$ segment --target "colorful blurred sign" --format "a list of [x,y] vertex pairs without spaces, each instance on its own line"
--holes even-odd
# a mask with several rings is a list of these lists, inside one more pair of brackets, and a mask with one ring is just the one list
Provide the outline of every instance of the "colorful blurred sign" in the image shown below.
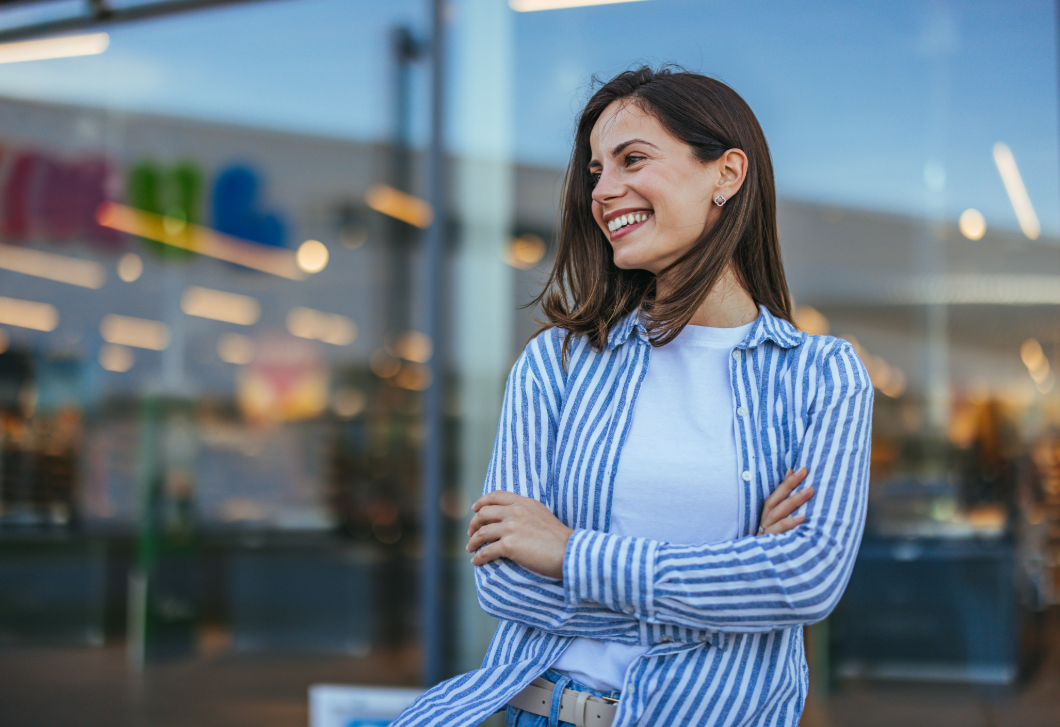
[[[0,142],[0,161],[7,170],[0,182],[0,206],[3,210],[0,231],[6,241],[24,243],[43,236],[53,241],[87,241],[99,248],[120,251],[123,247],[120,233],[98,223],[97,212],[104,202],[115,201],[123,189],[128,202],[137,209],[163,216],[172,225],[199,223],[205,200],[204,171],[193,161],[183,161],[169,168],[143,158],[122,172],[100,155],[67,160],[54,153],[34,149],[8,150]],[[288,242],[287,225],[282,214],[264,209],[261,174],[241,163],[220,168],[213,180],[210,196],[213,229],[234,237],[272,247],[286,247]],[[171,258],[191,257],[187,251],[160,247],[157,242],[141,239],[147,248]]]

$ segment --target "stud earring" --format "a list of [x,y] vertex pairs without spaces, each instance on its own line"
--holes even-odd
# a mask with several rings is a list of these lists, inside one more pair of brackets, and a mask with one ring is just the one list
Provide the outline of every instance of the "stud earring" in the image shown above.
[[720,207],[724,205],[727,199],[719,193],[714,199],[715,204]]

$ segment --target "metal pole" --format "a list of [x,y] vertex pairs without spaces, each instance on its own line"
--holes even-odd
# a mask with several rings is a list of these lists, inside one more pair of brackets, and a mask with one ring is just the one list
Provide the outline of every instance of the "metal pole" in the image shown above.
[[441,394],[443,386],[444,368],[442,351],[443,263],[444,228],[446,213],[443,180],[444,149],[443,116],[445,0],[432,0],[432,32],[430,44],[431,68],[431,133],[427,159],[428,197],[433,213],[432,222],[425,234],[425,333],[433,344],[434,352],[428,364],[431,376],[431,385],[426,389],[424,410],[426,438],[423,460],[423,546],[421,584],[421,612],[424,642],[424,683],[429,686],[441,681],[444,675],[442,645],[442,598],[443,538],[440,499],[442,492],[442,439]]

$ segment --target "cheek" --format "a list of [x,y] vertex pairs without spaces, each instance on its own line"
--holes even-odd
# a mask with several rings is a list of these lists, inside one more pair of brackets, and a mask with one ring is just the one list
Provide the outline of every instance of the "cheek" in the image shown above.
[[603,219],[602,209],[601,205],[594,201],[592,201],[591,208],[592,214],[598,226],[602,228],[605,227]]

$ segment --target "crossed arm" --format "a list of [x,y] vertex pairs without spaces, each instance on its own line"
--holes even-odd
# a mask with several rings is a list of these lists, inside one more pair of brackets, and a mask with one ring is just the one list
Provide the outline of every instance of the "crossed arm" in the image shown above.
[[[564,558],[573,529],[566,526],[539,500],[496,489],[484,495],[473,504],[474,514],[468,532],[469,542],[465,550],[473,554],[472,565],[480,566],[500,558],[507,558],[529,570],[549,578],[562,580]],[[805,514],[791,514],[813,496],[812,485],[796,492],[795,488],[806,479],[807,471],[804,467],[796,471],[788,470],[784,479],[765,502],[758,535],[786,533],[805,521]]]
[[[799,459],[808,466],[788,474],[766,502],[760,524],[771,537],[747,538],[708,545],[688,546],[586,530],[573,531],[555,517],[547,504],[548,454],[553,452],[555,429],[548,393],[539,386],[526,353],[518,361],[508,382],[498,438],[483,497],[475,505],[467,550],[473,551],[480,604],[489,614],[558,634],[636,643],[642,622],[733,631],[764,631],[821,619],[831,610],[846,584],[860,538],[867,488],[872,388],[854,351],[841,347],[836,355],[821,364],[823,379]],[[628,588],[628,571],[631,562],[648,574],[646,588]],[[809,478],[808,487],[794,490]]]

